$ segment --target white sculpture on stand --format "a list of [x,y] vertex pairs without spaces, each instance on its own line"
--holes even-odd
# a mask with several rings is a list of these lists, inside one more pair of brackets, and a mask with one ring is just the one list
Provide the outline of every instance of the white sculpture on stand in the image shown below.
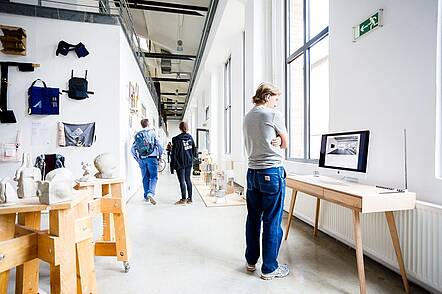
[[0,180],[0,204],[6,203],[8,199],[14,199],[18,196],[17,195],[14,188],[12,186],[10,182],[10,178],[6,177]]
[[36,196],[37,186],[37,181],[41,181],[41,171],[37,168],[32,166],[30,153],[25,152],[27,153],[23,153],[22,164],[16,172],[14,180],[18,182],[17,191],[18,198],[25,198],[32,197]]
[[75,185],[74,178],[72,172],[65,168],[58,168],[53,170],[46,175],[46,181],[38,181],[38,187],[37,194],[39,198],[40,203],[43,204],[49,205],[61,202],[68,201],[73,199],[74,190],[73,188]]
[[99,155],[94,159],[94,164],[96,168],[99,172],[95,174],[96,179],[97,178],[106,179],[116,178],[118,177],[118,173],[117,168],[118,164],[112,154],[108,153],[103,153]]
[[83,176],[78,180],[81,182],[86,182],[91,181],[95,179],[95,177],[93,174],[93,167],[91,163],[88,163],[82,162],[82,168],[84,171]]

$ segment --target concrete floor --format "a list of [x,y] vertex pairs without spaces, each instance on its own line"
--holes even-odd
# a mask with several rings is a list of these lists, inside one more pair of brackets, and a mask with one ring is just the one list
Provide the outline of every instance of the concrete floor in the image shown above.
[[[359,293],[359,288],[354,250],[322,233],[316,239],[312,238],[312,228],[301,221],[294,221],[289,240],[282,244],[279,261],[290,265],[291,273],[287,278],[268,281],[260,280],[258,271],[252,274],[246,273],[244,266],[244,226],[246,214],[246,206],[206,208],[195,190],[194,204],[185,206],[176,206],[172,204],[179,198],[179,188],[175,175],[161,175],[158,186],[158,204],[154,206],[143,201],[141,195],[133,197],[128,204],[128,219],[131,254],[130,258],[131,270],[126,274],[122,272],[122,264],[112,257],[96,257],[97,282],[99,293],[181,293],[211,293],[257,293]],[[368,293],[403,293],[400,276],[366,257],[365,260]],[[49,292],[48,265],[41,263],[41,288]],[[412,284],[412,293],[427,293],[421,288]],[[14,274],[12,274],[8,293],[13,293],[13,283]]]

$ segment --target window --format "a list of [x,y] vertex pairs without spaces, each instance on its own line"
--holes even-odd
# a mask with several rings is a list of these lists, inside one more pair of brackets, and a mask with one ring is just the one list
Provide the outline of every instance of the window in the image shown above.
[[224,74],[224,126],[225,148],[225,154],[231,154],[232,130],[232,103],[231,74],[231,60],[230,56],[225,65]]
[[286,112],[290,143],[288,153],[288,159],[307,161],[316,161],[319,157],[321,134],[328,132],[329,114],[329,67],[328,54],[329,50],[328,23],[329,0],[286,0],[287,54],[286,62],[287,64],[286,75],[287,89]]

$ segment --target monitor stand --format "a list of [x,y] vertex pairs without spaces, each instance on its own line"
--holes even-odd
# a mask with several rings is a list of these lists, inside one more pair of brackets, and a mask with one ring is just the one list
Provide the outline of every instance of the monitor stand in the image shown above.
[[335,178],[327,176],[321,176],[319,173],[319,171],[315,170],[313,174],[314,177],[318,177],[319,181],[330,184],[336,184],[355,183],[359,183],[359,179],[358,178],[345,175],[345,176],[341,174],[341,171],[337,171],[337,173],[339,177],[337,178]]

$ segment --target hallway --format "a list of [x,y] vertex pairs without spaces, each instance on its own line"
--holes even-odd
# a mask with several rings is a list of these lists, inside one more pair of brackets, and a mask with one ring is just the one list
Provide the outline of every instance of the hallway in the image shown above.
[[[112,258],[96,258],[96,270],[99,293],[236,293],[357,293],[358,287],[354,251],[322,233],[317,241],[311,237],[311,227],[299,221],[294,221],[289,241],[283,243],[280,253],[280,261],[290,265],[291,272],[288,278],[263,282],[259,277],[259,270],[253,274],[246,273],[244,266],[244,225],[246,214],[245,206],[217,208],[206,208],[194,188],[194,203],[189,206],[176,206],[172,204],[178,199],[179,189],[175,175],[160,175],[158,187],[158,204],[154,206],[143,201],[140,195],[134,196],[128,203],[129,228],[131,255],[131,271],[127,274],[121,273],[122,267]],[[365,257],[368,288],[371,293],[402,293],[401,280],[399,276]],[[419,289],[413,285],[413,293],[426,293]]]

